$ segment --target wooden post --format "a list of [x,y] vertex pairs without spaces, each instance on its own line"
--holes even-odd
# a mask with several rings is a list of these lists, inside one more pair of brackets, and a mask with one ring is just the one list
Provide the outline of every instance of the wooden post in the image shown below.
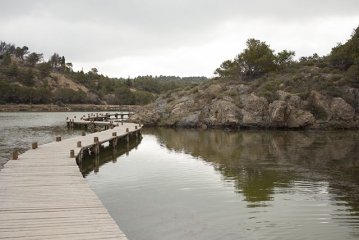
[[18,158],[18,152],[16,151],[13,152],[13,157],[12,158],[13,160],[17,160]]
[[80,168],[81,169],[83,154],[83,150],[81,149],[78,154],[76,161],[78,164]]
[[123,125],[123,121],[121,121],[121,125]]
[[37,142],[33,142],[32,145],[32,149],[36,149],[38,146]]
[[75,156],[74,150],[70,150],[70,158],[74,158]]
[[135,126],[136,131],[137,130],[137,126]]
[[126,128],[126,132],[129,132],[129,128]]
[[59,142],[61,141],[61,137],[56,137],[56,141]]
[[113,132],[112,135],[113,136],[117,136],[117,132]]
[[82,136],[86,136],[86,132],[83,131],[82,134]]
[[94,165],[94,172],[97,173],[99,172],[99,164],[100,160],[99,162],[99,157],[100,156],[96,155]]
[[82,147],[81,141],[78,141],[77,143],[77,147]]
[[96,155],[98,155],[100,150],[99,138],[98,137],[94,137],[94,141],[95,145],[92,146],[90,150]]
[[117,138],[115,138],[109,141],[109,145],[113,147],[117,147]]

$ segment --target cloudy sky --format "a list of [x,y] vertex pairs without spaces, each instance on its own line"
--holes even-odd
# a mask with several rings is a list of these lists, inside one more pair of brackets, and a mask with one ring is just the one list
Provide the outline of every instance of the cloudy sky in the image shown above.
[[28,46],[31,52],[43,53],[47,60],[55,52],[65,57],[67,62],[72,62],[75,70],[97,68],[99,73],[113,77],[135,77],[141,75],[205,76],[212,77],[214,71],[224,60],[232,59],[246,47],[246,39],[253,38],[266,42],[276,53],[284,49],[296,51],[296,58],[317,53],[321,56],[327,55],[338,42],[344,43],[349,39],[353,29],[359,26],[359,0],[203,0],[64,0],[60,1],[38,0],[0,0],[0,40],[13,43],[17,46]]

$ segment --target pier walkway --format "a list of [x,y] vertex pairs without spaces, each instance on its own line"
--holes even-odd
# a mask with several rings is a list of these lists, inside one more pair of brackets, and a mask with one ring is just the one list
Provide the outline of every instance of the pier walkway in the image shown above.
[[83,151],[89,149],[97,155],[100,150],[99,144],[109,141],[111,146],[116,146],[118,138],[129,139],[130,135],[138,137],[141,132],[141,128],[138,124],[130,123],[125,123],[109,130],[63,140],[57,139],[57,141],[39,146],[33,144],[33,148],[18,156],[17,160],[9,160],[0,172],[0,239],[25,239],[29,240],[46,239],[127,239],[98,198],[89,187],[79,170],[76,161],[81,163]]
[[115,126],[129,118],[133,112],[120,112],[118,113],[111,113],[101,114],[103,113],[97,114],[88,114],[88,116],[84,115],[80,118],[76,118],[76,116],[73,118],[66,118],[67,126],[72,127],[80,126],[89,129],[94,129],[97,127],[102,127],[104,126],[106,130],[112,126]]

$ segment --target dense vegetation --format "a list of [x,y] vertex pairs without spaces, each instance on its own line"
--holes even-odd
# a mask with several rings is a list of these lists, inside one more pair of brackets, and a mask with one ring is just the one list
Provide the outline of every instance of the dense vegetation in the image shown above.
[[264,42],[254,39],[247,40],[247,48],[233,59],[224,61],[214,73],[216,76],[212,81],[228,82],[228,84],[244,84],[250,86],[253,92],[260,96],[266,97],[270,102],[276,99],[276,91],[281,90],[298,94],[305,100],[310,100],[310,91],[315,90],[328,96],[337,97],[342,97],[359,112],[358,102],[352,95],[347,94],[350,88],[359,88],[359,26],[353,32],[349,40],[344,44],[338,43],[327,56],[320,56],[315,53],[312,56],[302,57],[294,61],[295,51],[284,50],[277,54]]
[[221,65],[214,73],[217,75],[217,79],[236,78],[246,80],[260,77],[267,73],[286,73],[290,69],[294,67],[309,66],[316,66],[322,68],[329,68],[330,71],[336,73],[340,72],[344,74],[345,81],[349,83],[353,83],[353,86],[358,86],[359,82],[359,27],[353,31],[351,38],[344,44],[338,43],[336,47],[334,47],[329,55],[321,57],[315,53],[311,56],[307,57],[302,57],[297,61],[292,60],[295,55],[294,51],[283,50],[277,54],[264,42],[254,39],[250,39],[246,41],[247,48],[241,53],[236,56],[234,60],[226,60]]
[[[154,100],[157,95],[175,89],[190,85],[194,85],[208,79],[204,77],[190,77],[182,78],[174,76],[140,76],[132,79],[112,78],[99,74],[97,68],[92,68],[90,72],[77,71],[73,71],[73,66],[71,62],[67,62],[64,56],[54,53],[48,61],[44,61],[43,54],[30,52],[28,46],[17,47],[13,44],[0,41],[0,103],[31,103],[35,104],[46,103],[50,103],[65,104],[69,103],[118,104],[139,104],[144,105]],[[79,85],[75,87],[65,86],[60,85],[60,78],[64,78]],[[84,88],[77,87],[82,85]]]

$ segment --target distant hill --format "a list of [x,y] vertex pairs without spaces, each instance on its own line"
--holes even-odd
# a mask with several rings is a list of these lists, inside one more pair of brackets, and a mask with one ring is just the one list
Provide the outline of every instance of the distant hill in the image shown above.
[[32,54],[26,46],[20,47],[1,41],[0,44],[0,104],[12,103],[33,104],[42,104],[55,103],[59,105],[68,104],[114,104],[118,105],[135,104],[143,105],[154,101],[158,94],[193,84],[197,84],[208,79],[205,77],[189,77],[183,78],[172,76],[140,76],[132,79],[112,78],[99,74],[97,68],[92,68],[90,72],[77,71],[73,71],[73,66],[71,62],[66,62],[65,57],[55,53],[51,56],[49,61],[44,61],[43,54],[32,52]]

